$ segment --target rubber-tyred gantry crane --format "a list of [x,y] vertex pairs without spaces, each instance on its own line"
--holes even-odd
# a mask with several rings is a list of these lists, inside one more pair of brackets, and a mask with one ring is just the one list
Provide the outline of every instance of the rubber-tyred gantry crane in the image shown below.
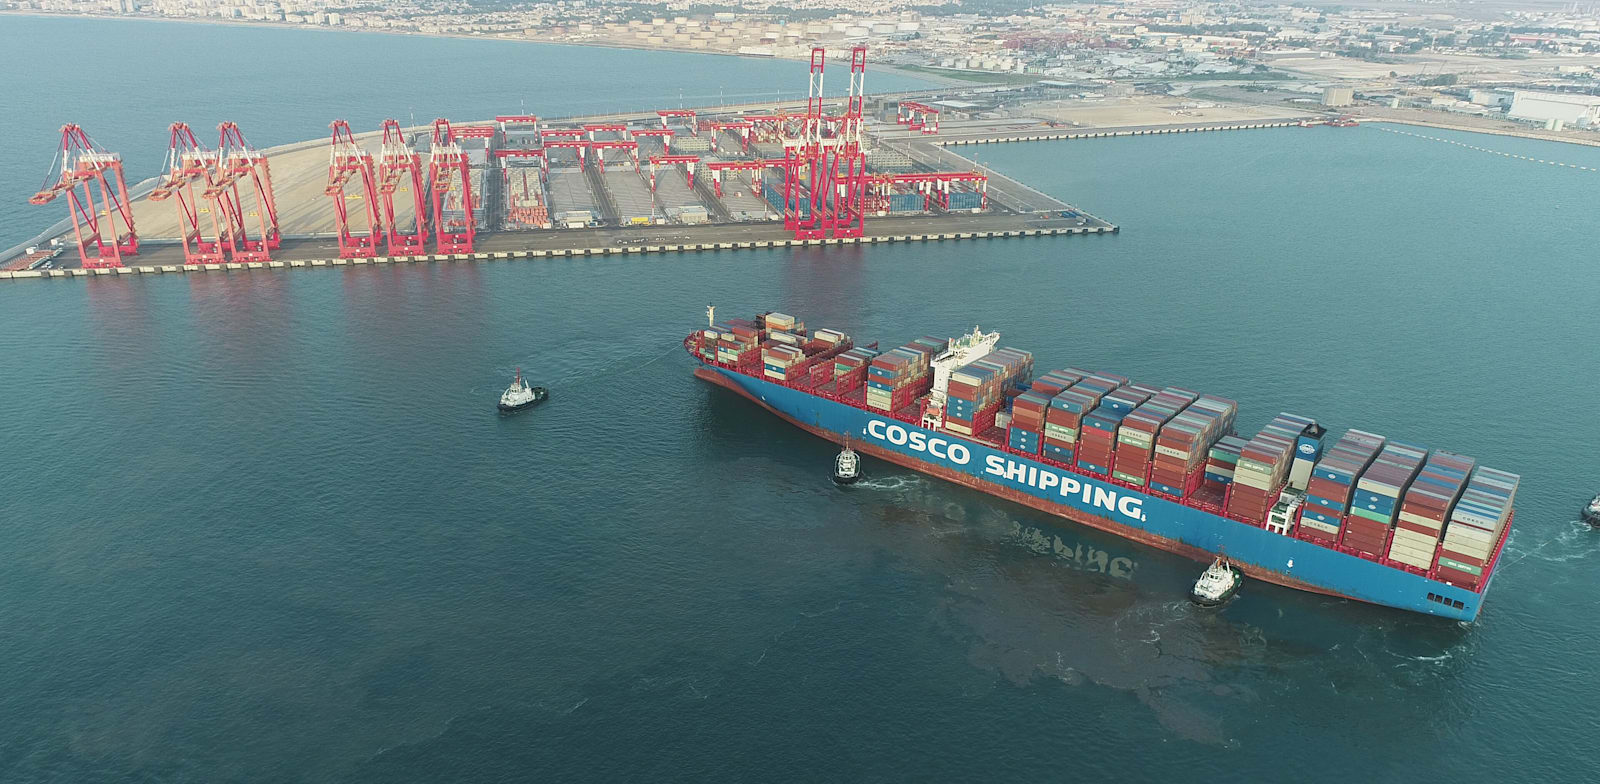
[[434,123],[429,160],[429,179],[433,211],[433,230],[438,253],[469,253],[473,251],[475,237],[474,202],[467,156],[455,139],[448,120],[439,117]]
[[281,247],[281,237],[267,156],[250,146],[236,123],[224,122],[218,125],[219,138],[212,184],[207,190],[223,220],[223,239],[233,262],[264,262],[270,260],[270,252]]
[[[376,256],[383,227],[376,190],[373,158],[355,140],[347,121],[337,120],[330,124],[332,131],[328,183],[324,192],[334,201],[339,251],[341,258],[362,258]],[[360,221],[352,225],[348,207],[350,201],[359,202]],[[346,191],[351,183],[355,183],[357,190],[352,193]]]
[[[175,206],[185,265],[214,264],[225,262],[219,211],[214,203],[207,203],[202,208],[202,200],[212,184],[215,156],[203,146],[187,123],[175,122],[169,126],[169,147],[163,171],[156,186],[148,196],[151,201],[172,201]],[[201,191],[196,192],[197,183]]]
[[[421,157],[410,144],[398,122],[391,118],[382,123],[382,139],[377,166],[377,187],[382,206],[387,252],[391,256],[409,256],[425,254],[428,237],[428,208]],[[397,217],[396,198],[403,204],[409,203],[413,214],[409,221]]]
[[94,144],[79,125],[69,124],[61,127],[61,140],[57,151],[58,169],[53,165],[40,188],[28,201],[32,204],[41,205],[50,203],[63,194],[67,196],[70,216],[83,268],[121,267],[123,257],[137,254],[139,245],[119,155],[106,151]]

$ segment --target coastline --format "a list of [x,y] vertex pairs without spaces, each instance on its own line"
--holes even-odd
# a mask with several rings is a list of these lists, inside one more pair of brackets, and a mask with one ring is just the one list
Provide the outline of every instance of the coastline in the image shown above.
[[1361,115],[1357,116],[1361,122],[1402,124],[1417,127],[1428,127],[1444,130],[1492,135],[1564,143],[1583,146],[1600,147],[1600,140],[1592,140],[1543,134],[1536,131],[1523,131],[1507,129],[1476,127],[1421,119]]
[[[33,10],[0,10],[0,17],[13,16],[64,19],[86,19],[125,22],[162,22],[243,28],[290,30],[390,36],[408,38],[428,38],[543,45],[547,46],[661,52],[760,60],[780,60],[790,62],[806,62],[805,58],[745,54],[720,50],[683,48],[669,46],[637,45],[615,41],[577,42],[501,36],[470,35],[454,33],[428,33],[272,22],[242,21],[188,17],[168,17],[101,14],[72,14]],[[903,77],[926,82],[928,88],[968,88],[985,86],[990,83],[964,80],[869,61],[869,71],[891,72]]]

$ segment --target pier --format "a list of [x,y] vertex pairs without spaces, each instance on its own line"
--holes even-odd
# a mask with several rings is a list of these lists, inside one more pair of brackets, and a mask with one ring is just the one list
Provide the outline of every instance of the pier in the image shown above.
[[[879,120],[864,124],[866,149],[899,153],[910,165],[906,175],[874,174],[880,184],[949,172],[967,177],[970,181],[908,186],[866,213],[861,235],[797,239],[770,194],[783,147],[740,136],[752,117],[803,111],[801,104],[754,104],[677,111],[690,119],[673,128],[664,112],[638,112],[541,120],[540,132],[575,140],[587,134],[593,149],[547,144],[552,160],[538,160],[541,207],[547,215],[545,226],[512,225],[498,189],[502,171],[522,171],[504,160],[473,171],[482,183],[484,217],[469,252],[385,254],[382,249],[364,258],[349,258],[338,241],[339,226],[328,200],[328,140],[314,139],[266,149],[281,222],[281,243],[268,260],[186,264],[178,217],[169,205],[148,199],[158,180],[152,177],[129,187],[142,248],[121,267],[80,269],[72,248],[37,268],[0,271],[0,280],[36,279],[400,263],[510,260],[1004,238],[1116,234],[1120,227],[1065,200],[983,166],[956,151],[963,146],[1286,127],[1299,119],[1066,128],[1054,123],[1021,123],[1017,118],[949,122],[934,134]],[[30,241],[0,255],[0,261],[71,234],[65,220]],[[705,162],[654,165],[646,177],[642,159],[667,154]],[[497,123],[504,138],[486,145],[489,157],[498,149],[518,149],[504,123]],[[356,133],[355,144],[376,153],[380,132]],[[876,105],[929,97],[915,92],[895,97],[871,96]],[[473,121],[454,126],[494,133],[497,122]],[[958,209],[945,209],[950,193],[973,196]],[[706,163],[744,168],[709,172]],[[428,128],[403,129],[412,138],[420,138]],[[894,198],[923,200],[911,210]],[[526,198],[529,175],[524,174],[518,196]],[[596,164],[604,152],[612,153],[603,171]],[[670,127],[678,139],[664,138]]]

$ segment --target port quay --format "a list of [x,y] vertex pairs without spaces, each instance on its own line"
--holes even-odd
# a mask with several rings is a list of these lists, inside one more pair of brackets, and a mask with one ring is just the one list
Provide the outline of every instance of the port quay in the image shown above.
[[[404,128],[389,120],[381,130],[357,132],[338,120],[327,137],[256,150],[227,122],[214,149],[189,127],[174,123],[165,171],[135,184],[125,183],[119,155],[99,148],[73,125],[63,128],[61,181],[30,200],[56,210],[67,203],[69,218],[0,255],[0,280],[453,261],[482,261],[1118,233],[1119,226],[958,153],[972,145],[1268,128],[1303,124],[1305,118],[1093,127],[977,117],[951,110],[1005,92],[1008,100],[1027,100],[1029,88],[944,88],[889,94],[864,93],[864,50],[855,50],[847,94],[825,98],[818,94],[822,52],[813,53],[811,99],[555,118],[522,115]],[[74,206],[97,203],[105,206],[93,220]]]

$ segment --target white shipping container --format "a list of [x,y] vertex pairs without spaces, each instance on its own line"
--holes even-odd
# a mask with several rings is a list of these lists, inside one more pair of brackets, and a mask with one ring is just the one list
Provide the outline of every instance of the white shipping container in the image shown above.
[[1445,528],[1445,540],[1454,540],[1472,541],[1487,544],[1491,544],[1496,541],[1497,535],[1493,532],[1484,531],[1473,527],[1453,523]]
[[1429,569],[1432,565],[1432,558],[1413,555],[1406,553],[1391,552],[1389,556],[1391,560],[1421,569]]
[[1157,445],[1154,450],[1158,454],[1176,458],[1187,461],[1189,457],[1189,452],[1175,449],[1169,447]]
[[1437,531],[1443,527],[1443,522],[1438,520],[1434,520],[1415,513],[1403,511],[1399,513],[1399,519],[1416,525],[1428,527]]
[[1300,525],[1331,534],[1337,535],[1341,530],[1338,526],[1326,524],[1307,518],[1302,518]]
[[1357,488],[1363,490],[1393,498],[1399,497],[1399,487],[1385,483],[1375,479],[1363,478],[1357,482]]
[[1149,448],[1152,444],[1152,436],[1148,433],[1124,427],[1119,429],[1118,440],[1124,443],[1128,443],[1136,445],[1142,448]]
[[1251,474],[1245,473],[1236,473],[1234,479],[1235,483],[1250,487],[1256,489],[1267,491],[1274,489],[1274,487],[1270,480],[1261,478]]

